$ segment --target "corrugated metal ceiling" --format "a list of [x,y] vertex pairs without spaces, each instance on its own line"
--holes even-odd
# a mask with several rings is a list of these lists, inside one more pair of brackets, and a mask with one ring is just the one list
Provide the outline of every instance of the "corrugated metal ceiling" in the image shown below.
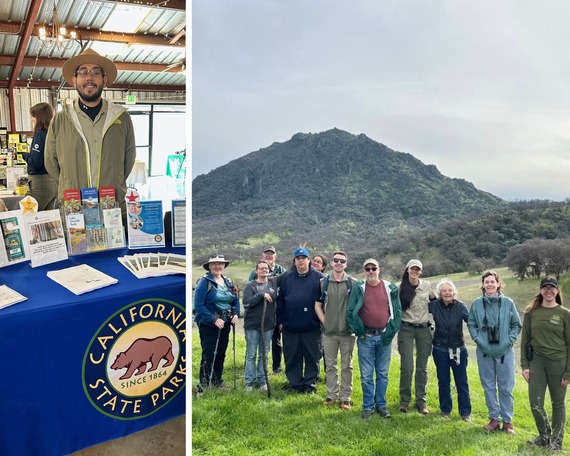
[[[69,49],[52,48],[45,49],[37,35],[37,28],[51,25],[54,0],[20,0],[9,2],[0,0],[0,87],[8,87],[12,77],[13,66],[22,38],[23,31],[36,2],[40,4],[32,33],[20,67],[14,85],[35,88],[57,87],[63,79],[61,69],[63,61],[81,52],[81,48],[89,48],[105,42],[122,43],[117,45],[121,49],[109,50],[107,56],[115,62],[119,70],[118,78],[111,88],[155,91],[184,90],[186,78],[181,66],[185,59],[185,45],[184,32],[186,23],[185,0],[150,0],[146,2],[138,0],[60,0],[56,2],[60,23],[78,32],[78,41],[69,44]],[[101,30],[116,7],[130,3],[137,6],[153,3],[162,6],[152,8],[134,34]],[[177,35],[182,37],[169,44]],[[128,46],[137,43],[145,46]]]

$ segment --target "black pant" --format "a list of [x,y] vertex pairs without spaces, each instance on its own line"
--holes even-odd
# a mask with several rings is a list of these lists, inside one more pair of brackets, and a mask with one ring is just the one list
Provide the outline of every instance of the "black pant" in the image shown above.
[[[200,384],[202,387],[211,386],[220,386],[222,383],[222,376],[225,357],[229,341],[229,336],[231,325],[227,322],[221,331],[218,327],[207,325],[202,323],[198,325],[202,352],[200,367]],[[210,381],[211,374],[211,385],[209,385]]]
[[273,330],[272,339],[272,354],[273,370],[275,371],[281,368],[282,348],[281,336],[281,332],[277,323]]
[[300,333],[296,333],[283,330],[283,352],[285,361],[286,375],[291,386],[295,390],[302,392],[314,392],[316,388],[317,378],[319,371],[319,340],[321,336],[321,332],[320,327],[316,329]]

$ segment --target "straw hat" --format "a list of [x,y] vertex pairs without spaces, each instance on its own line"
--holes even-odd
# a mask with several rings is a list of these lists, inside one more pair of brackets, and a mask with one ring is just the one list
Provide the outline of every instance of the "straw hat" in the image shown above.
[[109,59],[102,56],[92,49],[88,49],[76,56],[71,58],[65,62],[62,69],[63,75],[67,83],[73,86],[72,78],[74,77],[76,69],[83,64],[91,64],[99,66],[104,72],[107,78],[107,82],[106,86],[110,86],[115,80],[117,76],[117,69],[114,63]]

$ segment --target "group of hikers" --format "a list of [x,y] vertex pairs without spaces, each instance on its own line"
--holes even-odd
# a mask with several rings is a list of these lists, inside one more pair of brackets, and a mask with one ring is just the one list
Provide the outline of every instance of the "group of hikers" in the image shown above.
[[[399,413],[408,413],[413,407],[422,415],[429,415],[426,398],[428,359],[431,354],[437,371],[440,414],[448,420],[452,412],[451,373],[456,387],[458,412],[463,421],[471,421],[471,403],[467,373],[468,353],[464,338],[464,322],[475,345],[479,375],[490,419],[483,429],[514,435],[515,342],[522,331],[520,362],[523,376],[527,383],[530,405],[539,435],[527,444],[562,452],[565,422],[565,395],[570,376],[570,311],[562,306],[562,294],[556,277],[547,276],[541,281],[539,290],[525,310],[522,325],[515,303],[503,293],[504,285],[496,271],[486,270],[481,277],[481,295],[474,300],[470,308],[457,298],[457,288],[449,278],[442,279],[433,288],[430,282],[421,278],[423,266],[419,259],[411,259],[406,266],[399,285],[380,278],[381,268],[377,259],[369,258],[362,263],[364,279],[358,280],[346,273],[349,258],[343,250],[334,252],[330,261],[331,272],[325,272],[330,260],[323,255],[311,256],[305,247],[296,248],[292,267],[286,268],[277,264],[275,247],[267,246],[252,272],[242,294],[246,348],[244,377],[246,391],[268,389],[268,355],[271,346],[273,373],[282,372],[281,355],[290,392],[314,394],[319,380],[320,360],[324,362],[326,393],[325,406],[337,406],[346,411],[352,410],[353,372],[353,351],[356,343],[362,391],[362,418],[368,420],[376,411],[383,419],[391,418],[386,399],[393,340],[396,336],[400,356]],[[230,262],[223,255],[214,254],[202,265],[207,272],[197,284],[194,297],[195,319],[199,332],[202,351],[198,390],[201,394],[208,387],[223,388],[223,367],[230,334],[240,316],[240,299],[232,281],[223,273]],[[552,419],[548,418],[544,405],[547,387],[552,405]]]

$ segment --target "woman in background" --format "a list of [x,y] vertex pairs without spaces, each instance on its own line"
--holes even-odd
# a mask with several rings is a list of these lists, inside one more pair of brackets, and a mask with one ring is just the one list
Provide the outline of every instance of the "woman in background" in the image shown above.
[[436,293],[439,299],[430,301],[428,308],[433,317],[435,327],[432,356],[436,367],[438,382],[440,411],[444,418],[449,418],[453,407],[450,386],[451,382],[450,369],[453,373],[458,399],[458,407],[460,415],[463,421],[470,421],[471,405],[467,373],[468,355],[463,336],[463,322],[467,322],[469,312],[465,304],[457,299],[457,290],[453,282],[449,279],[442,279],[436,286]]
[[312,260],[311,263],[314,269],[324,274],[326,274],[326,269],[328,264],[328,260],[326,256],[322,255],[315,255]]
[[57,182],[48,174],[44,164],[44,151],[45,143],[48,127],[54,115],[54,111],[52,107],[49,103],[40,103],[30,107],[30,112],[34,129],[34,133],[31,148],[29,153],[23,153],[22,155],[27,164],[27,169],[29,180],[28,184],[29,190],[27,194],[35,198],[38,203],[38,211],[54,209],[57,196]]
[[412,397],[411,389],[414,370],[414,343],[416,348],[415,365],[415,401],[417,410],[424,415],[429,414],[426,398],[427,380],[427,362],[432,350],[432,331],[428,308],[428,302],[436,297],[428,280],[420,279],[423,267],[421,261],[412,258],[407,264],[399,288],[399,295],[402,308],[401,325],[398,335],[398,349],[401,357],[400,380],[400,403],[399,410],[403,413],[407,413]]
[[[521,341],[521,360],[522,374],[527,382],[530,406],[540,435],[528,444],[546,447],[552,451],[562,451],[566,415],[565,398],[568,384],[570,380],[570,311],[562,306],[563,300],[556,278],[547,275],[540,283],[540,291],[525,310]],[[547,386],[549,391],[552,407],[552,427],[549,422],[547,413],[544,407],[545,397]],[[527,352],[527,342],[532,346]]]

